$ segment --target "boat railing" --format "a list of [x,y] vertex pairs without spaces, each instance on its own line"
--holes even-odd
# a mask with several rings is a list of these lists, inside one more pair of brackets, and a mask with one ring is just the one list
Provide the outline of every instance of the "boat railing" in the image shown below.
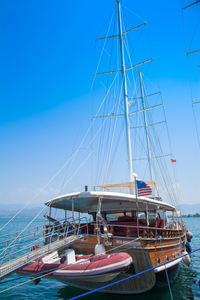
[[[45,239],[50,231],[52,234],[52,239],[59,231],[64,234],[69,234],[70,231],[71,235],[73,232],[79,232],[80,234],[80,230],[83,224],[84,224],[86,231],[85,233],[89,234],[88,233],[88,221],[87,217],[83,217],[79,218],[69,217],[58,222],[64,221],[62,225],[61,223],[56,225],[57,224],[52,225],[52,224],[45,225],[45,229],[44,231]],[[85,223],[82,222],[85,221]]]
[[[26,245],[24,247],[20,247],[20,245],[19,245],[23,239],[23,237],[21,240],[21,236],[18,241],[16,241],[17,244],[8,245],[8,247],[3,248],[7,250],[8,250],[13,247],[18,247],[21,249],[19,250],[14,252],[14,254],[21,252],[28,248],[30,249],[31,246],[33,246],[33,241],[34,242],[34,246],[35,246],[42,241],[44,241],[44,237],[42,234],[42,236],[36,239],[33,239],[35,240],[30,242],[32,243],[28,244],[24,244]],[[52,237],[52,231],[50,234],[45,236],[45,237],[50,238]],[[8,256],[10,256],[13,254],[10,254],[6,256],[3,255],[4,258]],[[2,257],[2,253],[0,253],[0,260]],[[42,231],[41,231],[42,233],[44,232]],[[27,240],[26,242],[28,242]],[[1,250],[3,250],[2,248]]]
[[[4,238],[10,236],[15,235],[16,238],[21,232],[22,231],[16,231],[14,232],[13,232],[1,235],[0,238]],[[39,225],[36,226],[31,228],[32,230],[35,229],[37,229],[34,231],[36,231],[42,226],[43,227],[46,225],[42,224],[41,226]]]
[[[171,228],[150,226],[138,224],[139,225],[131,225],[131,223],[127,222],[127,224],[113,223],[107,222],[107,224],[108,232],[115,236],[137,237],[148,238],[157,238],[161,236],[161,237],[166,238],[172,238],[179,237],[181,236],[183,232],[181,228],[182,227],[175,228]],[[92,223],[88,223],[88,233],[91,234],[97,234],[97,224],[94,222],[90,222]],[[102,234],[104,233],[104,229],[102,225],[100,225],[100,229]]]
[[[66,222],[66,221],[74,224],[76,223],[77,225],[77,221],[78,219],[78,224],[82,221],[80,220],[85,220],[87,224],[88,222],[88,221],[86,217],[84,217],[76,219],[72,217],[70,217],[70,218],[58,220],[59,224],[53,224],[37,226],[32,228],[31,229],[32,232],[22,235],[20,235],[20,231],[15,232],[7,234],[0,236],[0,248],[2,245],[6,245],[6,247],[9,247],[9,243],[12,243],[13,240],[20,241],[20,242],[25,239],[29,237],[33,236],[34,240],[38,235],[45,235],[45,231],[48,229],[52,232],[53,230],[56,234],[56,231],[61,228],[61,231],[65,232],[67,225],[67,223],[64,224],[66,225],[61,224],[61,222]],[[15,237],[6,240],[4,238],[9,236],[13,236]],[[3,249],[1,248],[0,249],[1,250]],[[36,229],[35,231],[33,230]]]
[[[48,225],[48,229],[52,229],[47,232],[45,227],[45,225],[43,230],[37,231],[37,234],[41,233],[39,237],[34,236],[34,239],[30,241],[30,239],[26,240],[25,241],[25,236],[20,237],[20,235],[17,239],[13,239],[13,245],[12,242],[7,246],[5,248],[1,249],[0,258],[0,264],[3,264],[6,260],[11,261],[12,257],[16,259],[18,255],[24,255],[27,250],[29,251],[33,249],[35,247],[39,247],[43,245],[44,244],[50,244],[56,241],[57,240],[62,239],[68,236],[75,235],[87,235],[88,233],[88,221],[86,217],[76,219],[74,217],[73,220],[74,224],[67,221],[65,228],[65,231],[59,231],[58,228],[62,225],[60,224]],[[19,245],[23,240],[24,246],[20,247]],[[65,221],[67,220],[71,220],[71,218],[67,218],[69,219],[64,219]],[[21,249],[18,250],[16,249],[17,247]],[[26,235],[26,237],[31,237],[28,235]],[[84,223],[82,222],[85,221]],[[71,225],[73,224],[74,226]]]
[[[8,246],[9,242],[13,241],[13,240],[18,238],[19,234],[21,239],[24,237],[29,237],[27,236],[35,235],[40,232],[42,231],[38,229],[42,228],[40,227],[44,228],[45,227],[44,223],[43,225],[30,228],[32,229],[30,230],[34,232],[30,232],[25,235],[20,235],[20,234],[21,232],[22,231],[18,231],[10,233],[3,235],[0,236],[0,245],[5,244]],[[10,237],[8,236],[15,236],[13,237],[5,240],[6,237]],[[44,230],[43,228],[42,232]]]

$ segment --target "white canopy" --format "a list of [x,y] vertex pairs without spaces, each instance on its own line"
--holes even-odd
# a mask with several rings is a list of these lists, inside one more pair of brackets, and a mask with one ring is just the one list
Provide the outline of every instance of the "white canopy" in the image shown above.
[[144,197],[137,197],[134,195],[123,193],[108,192],[94,191],[89,192],[80,192],[69,194],[64,195],[48,201],[45,205],[66,210],[72,210],[80,212],[86,212],[90,213],[92,212],[96,212],[98,207],[99,199],[102,199],[101,211],[109,213],[115,212],[119,212],[132,211],[136,210],[138,204],[139,211],[145,211],[148,204],[148,210],[164,209],[170,211],[174,211],[175,207],[171,205],[157,200]]

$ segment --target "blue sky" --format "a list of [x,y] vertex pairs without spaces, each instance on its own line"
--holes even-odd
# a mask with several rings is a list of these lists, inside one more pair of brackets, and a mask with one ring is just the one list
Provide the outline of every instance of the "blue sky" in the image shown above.
[[[21,1],[2,0],[0,6],[0,98],[1,104],[0,115],[1,163],[0,186],[0,202],[15,203],[23,203],[30,199],[40,190],[41,194],[33,204],[42,203],[59,190],[60,183],[68,176],[68,170],[55,180],[46,192],[43,187],[73,152],[90,124],[91,116],[98,104],[91,103],[103,93],[99,86],[91,101],[90,90],[102,43],[95,42],[96,37],[105,36],[116,1],[90,1],[57,1],[47,0]],[[181,6],[191,2],[171,0],[166,2],[154,0],[150,1],[144,0],[140,1],[122,0],[123,15],[126,19],[127,29],[146,21],[148,25],[137,33],[130,33],[136,62],[153,57],[154,61],[151,66],[147,68],[146,75],[162,91],[172,143],[174,156],[177,160],[176,167],[177,178],[182,194],[182,202],[200,203],[198,187],[200,154],[196,139],[191,104],[188,65],[190,69],[192,90],[197,98],[199,94],[199,72],[196,66],[199,59],[199,54],[188,63],[185,54],[184,33],[186,37],[186,44],[192,49],[198,46],[198,39],[200,31],[197,30],[194,38],[190,39],[198,18],[200,9],[198,4],[184,15],[184,27],[182,20]],[[83,168],[81,176],[73,178],[77,183],[65,188],[65,192],[82,187],[86,184],[86,172],[95,171]],[[80,155],[80,162],[87,154],[87,150],[83,149]],[[107,65],[103,63],[100,67],[104,72]]]

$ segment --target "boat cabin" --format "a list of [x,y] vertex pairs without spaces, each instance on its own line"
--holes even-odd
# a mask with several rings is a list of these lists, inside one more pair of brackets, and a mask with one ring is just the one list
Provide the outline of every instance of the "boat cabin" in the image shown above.
[[[117,236],[133,238],[139,237],[148,238],[155,238],[159,235],[164,237],[171,236],[178,234],[177,229],[180,229],[181,224],[175,207],[171,205],[154,198],[141,197],[131,194],[111,192],[93,191],[89,192],[81,192],[64,195],[47,202],[46,205],[50,207],[50,214],[47,218],[50,223],[54,222],[54,226],[62,226],[63,231],[69,230],[70,225],[77,231],[79,226],[79,234],[100,235],[106,233],[112,236]],[[51,214],[52,208],[64,210],[65,214],[62,224],[56,223],[56,220],[52,218]]]

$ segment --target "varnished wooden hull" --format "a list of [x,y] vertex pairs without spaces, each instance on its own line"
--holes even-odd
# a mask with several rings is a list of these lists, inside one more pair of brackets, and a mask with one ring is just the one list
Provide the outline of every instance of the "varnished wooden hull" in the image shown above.
[[[133,260],[133,269],[128,273],[121,273],[112,280],[108,281],[107,283],[87,282],[79,280],[74,281],[63,277],[59,279],[60,281],[70,285],[76,287],[86,290],[91,290],[99,288],[106,284],[113,283],[119,281],[120,282],[104,289],[100,292],[116,294],[139,294],[150,290],[156,286],[163,286],[167,284],[166,275],[166,271],[161,267],[155,268],[158,266],[180,256],[182,252],[182,241],[179,236],[169,239],[163,239],[163,242],[147,239],[143,239],[139,240],[135,239],[128,239],[125,237],[113,237],[112,244],[105,246],[107,253],[111,252],[122,251],[129,253]],[[87,254],[91,254],[94,250],[97,240],[96,236],[91,235],[80,241],[75,242],[72,246],[76,253]],[[177,274],[180,258],[171,263],[167,263],[167,270],[170,281],[173,281]],[[149,272],[143,272],[149,269],[151,269]],[[133,276],[141,272],[142,274],[135,276]]]
[[[100,288],[110,283],[111,286],[104,289],[98,291],[102,293],[117,294],[140,294],[148,291],[155,287],[159,288],[167,286],[166,271],[162,271],[158,273],[154,273],[155,277],[151,275],[147,277],[146,275],[140,275],[133,278],[128,279],[132,275],[130,274],[121,274],[116,277],[112,280],[106,283],[99,283],[92,281],[91,282],[67,280],[66,278],[60,278],[59,281],[74,287],[80,288],[84,290],[92,290]],[[172,267],[167,269],[168,276],[171,283],[175,279],[178,273],[179,262]],[[124,279],[127,278],[125,281],[112,285],[115,281],[116,282]],[[150,282],[148,281],[150,278]]]

